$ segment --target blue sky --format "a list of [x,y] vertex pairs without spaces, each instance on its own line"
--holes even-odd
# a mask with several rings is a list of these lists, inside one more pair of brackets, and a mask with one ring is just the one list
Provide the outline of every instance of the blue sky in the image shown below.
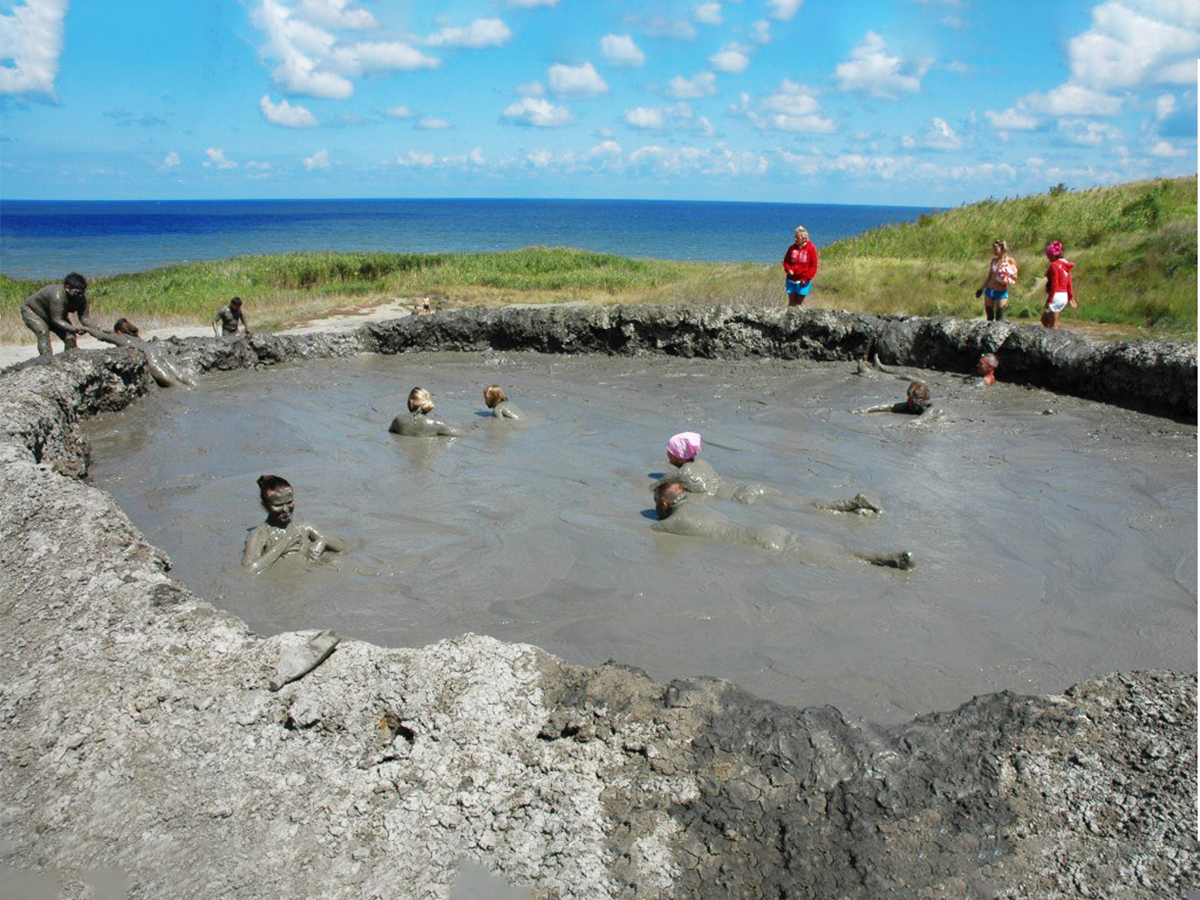
[[0,199],[428,197],[559,197],[746,200],[939,206],[1038,192],[1061,182],[1072,188],[1196,172],[1200,4],[1193,0],[1046,0],[1000,4],[961,0],[464,0],[458,3],[375,0],[0,0]]

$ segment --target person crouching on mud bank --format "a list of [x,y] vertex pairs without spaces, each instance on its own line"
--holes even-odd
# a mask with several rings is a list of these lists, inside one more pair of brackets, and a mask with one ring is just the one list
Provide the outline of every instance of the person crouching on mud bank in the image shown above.
[[[51,332],[63,342],[65,351],[77,349],[77,334],[98,327],[89,317],[86,279],[77,273],[70,273],[64,279],[62,284],[45,286],[24,300],[21,309],[22,322],[35,334],[39,356],[49,357],[53,355],[50,338]],[[77,316],[79,326],[72,324],[68,319],[71,312]]]
[[787,277],[786,286],[789,306],[802,306],[811,288],[812,281],[817,273],[819,263],[817,248],[809,239],[807,230],[802,226],[795,228],[795,240],[786,252],[782,264]]
[[324,536],[308,523],[293,518],[295,501],[292,487],[286,479],[276,475],[263,475],[257,479],[261,502],[267,513],[266,521],[258,526],[246,537],[241,565],[253,575],[260,574],[285,555],[299,553],[308,560],[315,561],[327,552],[341,552],[345,547],[340,539]]
[[1045,254],[1050,261],[1046,274],[1046,300],[1041,322],[1044,327],[1054,329],[1059,328],[1059,317],[1063,308],[1069,304],[1073,309],[1078,306],[1073,294],[1072,271],[1075,264],[1063,258],[1063,246],[1061,241],[1053,240],[1045,249]]
[[219,309],[214,317],[212,324],[215,336],[219,337],[223,335],[227,337],[236,336],[240,323],[246,334],[252,334],[242,307],[243,303],[240,297],[234,296],[229,304]]

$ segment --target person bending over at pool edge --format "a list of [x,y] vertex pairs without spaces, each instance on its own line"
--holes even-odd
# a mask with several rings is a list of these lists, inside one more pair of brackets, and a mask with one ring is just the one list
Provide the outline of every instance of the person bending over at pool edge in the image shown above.
[[181,371],[168,359],[162,355],[147,342],[139,337],[139,330],[136,325],[126,318],[119,318],[114,325],[112,332],[106,332],[94,327],[86,327],[87,332],[97,339],[120,347],[130,347],[142,351],[146,359],[147,370],[159,386],[166,387],[182,384],[188,386],[195,386],[196,382],[190,375]]
[[525,418],[523,413],[516,407],[509,403],[506,393],[500,385],[493,384],[484,389],[484,397],[487,408],[492,410],[493,416],[498,419],[507,419],[520,420]]
[[308,560],[316,560],[327,552],[341,552],[345,544],[338,538],[325,536],[309,523],[294,519],[294,493],[290,484],[280,476],[264,475],[257,478],[261,502],[267,513],[266,521],[258,526],[246,537],[241,565],[252,574],[260,574],[285,555],[299,552]]
[[[740,526],[705,505],[691,502],[687,491],[678,483],[660,483],[654,489],[654,503],[658,521],[652,525],[653,530],[677,535],[699,537],[747,546],[796,559],[806,563],[836,564],[846,553],[821,539],[801,537],[779,526]],[[907,570],[916,566],[911,552],[881,553],[849,551],[851,555],[873,565]]]
[[[70,273],[64,279],[62,284],[45,286],[29,296],[22,302],[21,315],[23,323],[35,334],[39,356],[48,357],[53,354],[50,338],[51,332],[64,343],[64,351],[77,349],[77,334],[97,325],[89,319],[88,299],[86,295],[87,282],[85,278],[77,273]],[[70,313],[75,313],[80,324],[76,326],[69,321]]]
[[[778,505],[787,505],[781,492],[757,484],[747,483],[731,486],[723,484],[721,477],[710,464],[697,458],[702,448],[701,435],[695,432],[682,432],[671,437],[667,443],[667,460],[677,471],[664,475],[656,484],[676,483],[689,493],[705,494],[749,505],[763,499]],[[812,505],[819,509],[837,512],[881,513],[881,508],[860,493],[848,500],[812,501]]]
[[410,392],[407,402],[409,413],[406,417],[403,413],[395,418],[389,428],[390,432],[398,435],[420,437],[435,437],[439,436],[456,437],[460,434],[459,430],[438,419],[428,417],[435,407],[429,392],[425,388],[416,387]]

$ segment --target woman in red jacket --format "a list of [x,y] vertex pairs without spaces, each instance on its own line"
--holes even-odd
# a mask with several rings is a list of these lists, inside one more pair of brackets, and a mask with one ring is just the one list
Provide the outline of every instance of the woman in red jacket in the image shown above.
[[1063,308],[1069,304],[1073,308],[1077,308],[1077,303],[1073,295],[1072,270],[1075,264],[1063,258],[1063,246],[1061,241],[1053,240],[1045,249],[1045,254],[1050,261],[1046,274],[1046,300],[1041,322],[1045,328],[1057,329],[1059,325],[1059,315]]
[[809,239],[807,230],[802,226],[798,226],[795,231],[795,241],[788,249],[783,260],[783,265],[787,278],[786,284],[789,306],[802,306],[810,290],[812,281],[818,270],[818,255],[817,248]]

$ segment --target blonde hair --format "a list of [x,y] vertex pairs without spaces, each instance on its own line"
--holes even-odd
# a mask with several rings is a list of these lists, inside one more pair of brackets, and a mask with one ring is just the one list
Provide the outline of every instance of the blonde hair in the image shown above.
[[1009,247],[1006,241],[1002,239],[993,240],[993,248],[999,247],[1002,255],[1008,255],[1009,251]]
[[505,392],[501,386],[497,384],[493,384],[484,389],[484,397],[486,405],[489,409],[493,408],[500,403],[507,402],[508,398]]
[[434,408],[434,404],[428,390],[420,387],[413,388],[408,397],[407,405],[410,412],[430,413]]

